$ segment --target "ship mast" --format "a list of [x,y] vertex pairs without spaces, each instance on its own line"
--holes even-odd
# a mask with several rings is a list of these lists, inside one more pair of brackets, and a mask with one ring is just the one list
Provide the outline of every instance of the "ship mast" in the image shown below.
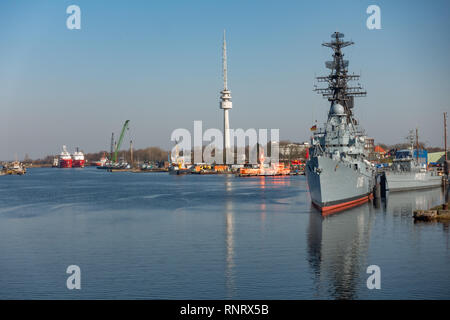
[[324,88],[319,88],[315,87],[314,91],[326,98],[332,103],[338,103],[345,107],[344,109],[349,120],[352,115],[353,101],[354,97],[366,96],[366,92],[358,82],[358,86],[349,86],[347,82],[351,81],[358,80],[361,76],[353,73],[348,75],[348,67],[349,61],[343,59],[344,55],[342,52],[342,48],[355,44],[353,41],[344,41],[344,34],[339,32],[335,32],[331,35],[332,41],[323,43],[323,46],[333,49],[333,61],[325,61],[325,66],[332,71],[328,76],[324,76],[316,77],[317,82],[325,82],[328,86]]
[[419,154],[419,148],[418,133],[418,128],[416,128],[416,161],[418,164]]
[[444,112],[444,147],[445,155],[445,159],[446,163],[448,161],[447,150],[447,122],[446,117],[447,119],[447,112]]
[[111,136],[110,154],[110,162],[112,162],[114,149],[114,131]]

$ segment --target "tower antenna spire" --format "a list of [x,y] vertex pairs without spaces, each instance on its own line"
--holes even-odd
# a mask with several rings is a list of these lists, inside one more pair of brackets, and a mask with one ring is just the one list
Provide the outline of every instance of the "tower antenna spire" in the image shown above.
[[224,90],[226,90],[228,89],[227,84],[227,58],[226,39],[226,32],[224,28],[223,35],[223,76],[224,86]]
[[230,148],[230,135],[229,114],[229,110],[232,109],[231,92],[228,88],[227,79],[227,62],[226,39],[226,35],[224,29],[223,38],[223,75],[224,87],[221,92],[220,101],[220,108],[224,110],[224,139],[223,143],[224,157],[224,163],[227,163],[227,159],[226,156],[227,152]]

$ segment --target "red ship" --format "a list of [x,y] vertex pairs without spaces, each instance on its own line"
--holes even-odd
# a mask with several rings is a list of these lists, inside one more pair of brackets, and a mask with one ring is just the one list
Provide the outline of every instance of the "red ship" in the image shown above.
[[71,168],[72,166],[72,158],[67,150],[65,144],[63,147],[63,150],[59,156],[59,168]]
[[73,158],[72,167],[84,168],[85,164],[85,158],[83,152],[80,152],[77,147],[77,151],[73,154]]
[[105,153],[103,153],[103,155],[100,160],[96,161],[92,161],[91,164],[91,165],[98,166],[105,166],[108,161],[108,158],[107,158]]

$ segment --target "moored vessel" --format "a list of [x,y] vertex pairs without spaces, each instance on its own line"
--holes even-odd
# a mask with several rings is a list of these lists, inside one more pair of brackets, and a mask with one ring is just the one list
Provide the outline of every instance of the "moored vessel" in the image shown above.
[[391,192],[403,191],[439,187],[442,185],[442,176],[440,176],[436,170],[430,169],[427,168],[427,154],[425,150],[419,150],[418,135],[416,129],[416,148],[414,148],[414,136],[411,131],[408,137],[410,142],[410,149],[398,150],[395,155],[392,166],[389,169],[385,170],[385,174],[387,183],[387,189]]
[[83,153],[84,152],[79,151],[78,147],[76,151],[73,155],[72,167],[84,168],[85,164],[85,157]]
[[265,161],[264,149],[261,146],[259,149],[259,165],[249,165],[239,169],[237,176],[243,177],[258,176],[285,176],[290,175],[291,171],[289,167],[285,167],[284,163],[272,163],[266,166]]
[[23,163],[22,163],[18,161],[15,161],[11,163],[5,165],[0,172],[1,175],[21,175],[25,174],[27,170],[26,169]]
[[59,158],[59,168],[71,168],[72,166],[72,158],[65,145],[63,145],[63,151],[60,153]]
[[187,174],[192,172],[192,170],[186,166],[185,161],[184,155],[180,156],[178,148],[178,141],[175,147],[174,154],[168,154],[168,159],[170,164],[168,170],[169,174],[178,175],[182,175]]
[[108,161],[108,158],[106,157],[106,153],[104,152],[101,158],[99,159],[101,160],[93,161],[92,160],[91,165],[95,166],[99,166],[101,167],[105,166]]
[[315,124],[311,129],[314,133],[311,139],[311,146],[305,170],[307,180],[312,203],[324,214],[340,211],[366,202],[371,198],[375,181],[375,170],[372,164],[368,161],[364,150],[365,140],[365,133],[359,126],[353,115],[354,97],[363,96],[367,94],[360,85],[350,87],[347,82],[359,79],[359,75],[348,73],[348,60],[343,60],[342,48],[355,44],[350,41],[345,41],[342,33],[336,32],[332,34],[332,41],[322,45],[333,49],[333,60],[325,63],[326,67],[331,70],[329,76],[317,77],[317,81],[327,83],[327,88],[315,88],[316,92],[327,98],[330,104],[327,122],[319,130]]

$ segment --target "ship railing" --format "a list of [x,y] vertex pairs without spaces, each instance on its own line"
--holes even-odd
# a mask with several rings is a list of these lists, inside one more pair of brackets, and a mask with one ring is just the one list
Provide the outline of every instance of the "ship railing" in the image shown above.
[[396,170],[393,168],[379,168],[378,171],[381,172],[391,173],[407,175],[413,173],[423,173],[427,171],[415,170],[417,169],[409,170]]

